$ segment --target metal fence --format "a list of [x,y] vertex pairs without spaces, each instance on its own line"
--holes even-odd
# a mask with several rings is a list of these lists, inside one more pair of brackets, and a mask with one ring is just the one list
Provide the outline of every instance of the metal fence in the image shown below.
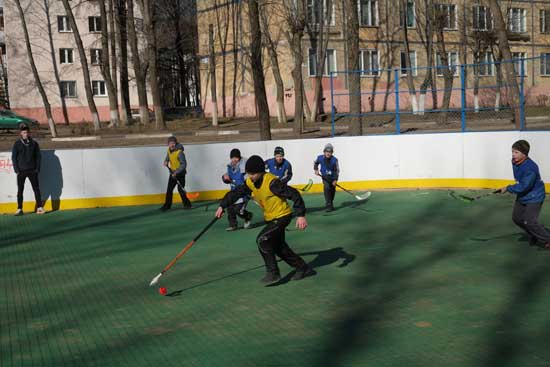
[[[493,131],[518,129],[515,120],[519,119],[519,130],[550,130],[550,56],[532,58],[519,58],[506,61],[444,66],[346,71],[330,72],[332,135],[334,136],[342,125],[349,125],[358,121],[362,124],[364,133],[379,133],[394,134],[419,132],[462,131]],[[351,114],[349,106],[349,76],[353,74],[360,74],[361,113]],[[516,78],[519,94],[515,102],[513,90],[506,82],[506,64],[512,64]]]

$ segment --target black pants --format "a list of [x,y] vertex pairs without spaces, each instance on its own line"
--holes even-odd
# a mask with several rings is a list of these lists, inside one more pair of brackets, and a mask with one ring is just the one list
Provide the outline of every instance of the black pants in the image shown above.
[[277,255],[290,266],[298,269],[307,266],[303,259],[292,251],[285,240],[285,230],[291,221],[292,216],[290,215],[268,222],[267,224],[258,235],[257,240],[259,251],[264,260],[267,272],[274,273],[279,273],[279,270],[276,259]]
[[544,244],[550,243],[550,231],[537,221],[543,204],[544,203],[537,203],[523,204],[518,201],[517,200],[514,206],[512,218],[515,224],[524,230],[535,240]]
[[34,192],[36,204],[37,208],[42,206],[40,188],[39,189],[38,173],[35,171],[24,171],[17,174],[17,187],[18,185],[17,201],[18,209],[22,209],[23,203],[23,199],[24,185],[27,177],[31,183]]
[[327,180],[323,180],[325,202],[327,207],[333,207],[333,202],[335,195],[336,191],[336,187],[332,184],[333,179],[329,178]]
[[229,206],[227,209],[229,225],[232,227],[237,227],[238,223],[237,222],[237,217],[239,217],[245,220],[246,221],[250,220],[252,216],[252,213],[246,210],[246,203],[244,202],[240,203]]
[[[191,202],[189,200],[186,195],[186,191],[184,190],[185,182],[185,175],[177,176],[177,180],[171,174],[169,177],[165,199],[164,208],[170,208],[172,204],[173,198],[173,191],[176,186],[178,187],[178,191],[181,197],[183,205],[187,207],[191,206]],[[182,185],[178,185],[178,180],[179,182]]]

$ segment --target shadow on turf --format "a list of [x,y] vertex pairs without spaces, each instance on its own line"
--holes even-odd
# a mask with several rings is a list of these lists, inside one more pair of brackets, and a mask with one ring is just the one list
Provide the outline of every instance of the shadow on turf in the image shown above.
[[[345,201],[338,205],[334,207],[334,211],[323,215],[326,216],[331,216],[339,214],[338,211],[349,208],[352,209],[357,209],[369,213],[373,213],[376,211],[370,211],[363,206],[370,200],[360,200],[362,201],[355,200],[350,201]],[[323,206],[321,207],[315,207],[307,209],[307,213],[325,212],[327,207]]]

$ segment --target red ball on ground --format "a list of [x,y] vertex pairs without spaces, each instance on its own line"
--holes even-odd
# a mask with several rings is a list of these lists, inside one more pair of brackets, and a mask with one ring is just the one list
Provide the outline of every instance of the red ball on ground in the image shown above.
[[160,287],[159,289],[159,293],[164,296],[165,295],[167,294],[167,288],[163,287]]

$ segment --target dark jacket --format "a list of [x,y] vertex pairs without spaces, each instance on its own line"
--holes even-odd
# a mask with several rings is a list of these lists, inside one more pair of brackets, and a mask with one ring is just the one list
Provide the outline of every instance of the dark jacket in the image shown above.
[[545,196],[545,187],[540,175],[538,166],[534,161],[528,158],[519,164],[513,164],[513,172],[516,184],[507,186],[507,191],[511,193],[517,194],[517,201],[523,204],[544,202]]
[[12,159],[14,170],[18,175],[21,172],[29,172],[33,171],[38,172],[40,171],[41,159],[41,154],[39,144],[30,137],[26,140],[20,139],[16,141],[12,149]]
[[288,160],[284,159],[280,165],[276,161],[274,157],[265,161],[266,166],[269,172],[277,176],[283,183],[287,184],[291,179],[293,174],[292,171],[292,166]]
[[335,156],[331,156],[331,158],[327,158],[323,155],[319,155],[314,162],[314,170],[318,170],[320,165],[320,174],[330,180],[338,180],[340,171],[339,168],[338,160]]

